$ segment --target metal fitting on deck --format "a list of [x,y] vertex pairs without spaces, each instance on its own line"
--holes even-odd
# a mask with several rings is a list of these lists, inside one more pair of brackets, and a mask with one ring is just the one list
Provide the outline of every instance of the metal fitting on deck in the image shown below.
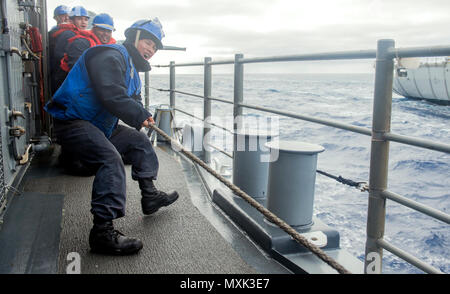
[[233,160],[233,183],[255,199],[262,198],[266,198],[267,194],[267,185],[270,157],[269,149],[264,144],[270,141],[279,134],[258,130],[259,131],[244,130],[238,130],[234,132],[236,137],[236,141]]
[[313,225],[313,212],[315,184],[318,153],[322,152],[326,149],[319,145],[297,142],[282,141],[276,142],[266,143],[266,146],[272,150],[279,151],[278,160],[270,163],[269,168],[268,193],[267,208],[290,225],[294,227],[309,227]]

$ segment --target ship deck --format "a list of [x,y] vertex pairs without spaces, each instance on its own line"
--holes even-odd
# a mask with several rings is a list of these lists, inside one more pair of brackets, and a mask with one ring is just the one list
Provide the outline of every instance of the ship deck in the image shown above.
[[155,147],[160,163],[160,170],[156,186],[162,190],[176,189],[180,194],[180,199],[172,205],[161,209],[152,216],[144,216],[141,211],[140,202],[140,191],[136,182],[131,179],[131,166],[126,166],[127,176],[127,199],[126,216],[115,221],[115,227],[124,234],[140,238],[145,246],[137,255],[127,256],[109,256],[94,254],[89,251],[88,237],[92,224],[90,209],[91,188],[94,177],[77,177],[64,174],[62,168],[58,166],[59,149],[57,145],[52,152],[35,157],[29,167],[19,188],[23,192],[13,198],[5,214],[0,235],[0,248],[4,248],[0,254],[0,273],[56,273],[65,274],[68,266],[72,264],[70,253],[74,252],[80,254],[81,274],[255,274],[259,273],[266,274],[291,273],[269,257],[259,248],[213,204],[196,171],[192,164],[172,152],[166,147]]

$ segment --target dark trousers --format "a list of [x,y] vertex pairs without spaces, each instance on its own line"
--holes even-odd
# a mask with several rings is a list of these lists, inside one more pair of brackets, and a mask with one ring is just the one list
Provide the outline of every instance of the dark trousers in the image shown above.
[[119,124],[109,139],[99,129],[89,122],[81,120],[55,121],[55,133],[59,143],[63,149],[88,167],[97,171],[94,179],[92,193],[91,211],[94,216],[107,220],[119,218],[125,215],[126,192],[126,180],[124,162],[132,165],[132,179],[136,180],[147,178],[155,180],[157,176],[159,165],[157,156],[146,134]]

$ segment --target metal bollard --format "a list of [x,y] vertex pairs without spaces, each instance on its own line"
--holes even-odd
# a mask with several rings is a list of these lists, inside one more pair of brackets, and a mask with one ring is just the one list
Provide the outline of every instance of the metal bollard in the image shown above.
[[308,227],[312,226],[313,208],[317,161],[317,154],[325,150],[322,146],[300,142],[280,141],[266,143],[271,152],[278,151],[278,160],[270,162],[269,171],[267,204],[267,208],[290,225],[294,227]]
[[[155,125],[162,130],[171,137],[173,137],[174,133],[172,126],[173,119],[173,112],[172,108],[168,105],[161,105],[155,109],[155,115],[154,119],[155,121]],[[160,142],[167,142],[165,141],[167,140],[158,134],[156,139]]]
[[265,144],[278,134],[275,134],[260,130],[247,130],[243,131],[239,130],[235,132],[236,143],[233,160],[233,183],[252,197],[256,199],[266,198],[267,192],[267,182],[270,156],[269,151]]
[[199,124],[189,125],[191,124],[186,124],[183,128],[182,143],[183,147],[197,156],[201,156],[203,151],[202,147],[203,143],[203,125]]

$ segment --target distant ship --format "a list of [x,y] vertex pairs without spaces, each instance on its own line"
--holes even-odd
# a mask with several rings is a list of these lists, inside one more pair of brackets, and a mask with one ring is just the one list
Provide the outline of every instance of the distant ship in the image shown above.
[[432,62],[422,62],[420,58],[401,58],[397,60],[393,88],[394,92],[404,97],[431,100],[431,101],[446,104],[450,104],[450,74],[449,69],[450,57],[446,57],[446,58]]

